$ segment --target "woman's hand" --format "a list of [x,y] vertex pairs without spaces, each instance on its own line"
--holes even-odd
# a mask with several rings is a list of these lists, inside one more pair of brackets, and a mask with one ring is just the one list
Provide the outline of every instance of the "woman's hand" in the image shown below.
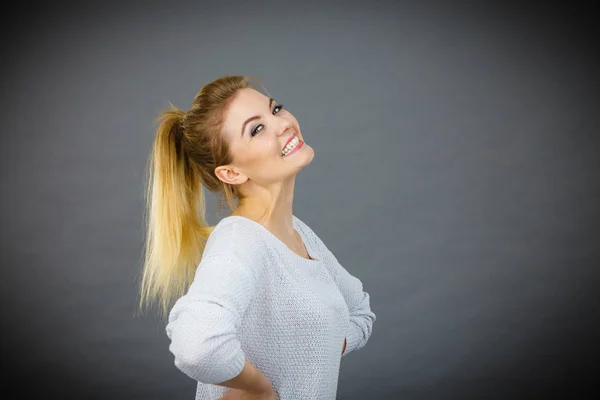
[[344,340],[344,344],[342,352],[342,356],[344,352],[346,347],[346,337]]
[[280,398],[274,388],[271,388],[270,391],[265,392],[261,393],[250,393],[243,390],[233,388],[229,390],[221,397],[217,400],[277,400]]

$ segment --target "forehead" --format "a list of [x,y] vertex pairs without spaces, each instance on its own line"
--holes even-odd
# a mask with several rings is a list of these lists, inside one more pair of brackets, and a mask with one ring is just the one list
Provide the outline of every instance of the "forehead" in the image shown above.
[[269,98],[263,94],[253,89],[240,89],[229,104],[228,117],[227,119],[240,123],[240,128],[242,122],[251,117],[263,109]]

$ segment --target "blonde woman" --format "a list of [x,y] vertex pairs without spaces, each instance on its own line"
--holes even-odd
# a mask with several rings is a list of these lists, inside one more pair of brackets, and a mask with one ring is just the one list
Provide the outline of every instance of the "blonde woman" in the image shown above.
[[[236,400],[307,399],[334,400],[336,396],[341,357],[364,346],[370,337],[376,316],[370,309],[369,296],[359,279],[348,273],[313,230],[292,212],[296,174],[314,159],[314,150],[305,142],[297,118],[277,100],[260,92],[249,76],[223,76],[201,88],[187,112],[173,106],[162,113],[149,161],[147,188],[147,233],[140,291],[140,309],[156,300],[162,309],[175,366],[197,382],[196,400]],[[232,213],[211,227],[206,223],[203,186],[227,201]]]

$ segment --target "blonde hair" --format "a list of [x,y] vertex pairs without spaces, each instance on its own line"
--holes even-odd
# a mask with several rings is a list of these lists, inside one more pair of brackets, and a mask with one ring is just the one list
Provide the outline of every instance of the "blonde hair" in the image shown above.
[[170,104],[170,109],[163,110],[157,119],[158,127],[147,165],[145,184],[145,228],[146,232],[140,288],[140,311],[151,306],[154,302],[158,303],[165,319],[172,302],[184,294],[191,284],[205,247],[206,242],[214,227],[207,224],[205,216],[205,201],[202,184],[214,193],[221,194],[220,210],[225,200],[233,212],[235,207],[234,200],[242,197],[237,187],[223,182],[215,176],[215,168],[232,162],[229,145],[222,131],[225,115],[231,101],[238,90],[246,88],[257,89],[251,82],[257,78],[250,76],[233,76],[225,75],[202,87],[195,97],[190,109],[185,112]]

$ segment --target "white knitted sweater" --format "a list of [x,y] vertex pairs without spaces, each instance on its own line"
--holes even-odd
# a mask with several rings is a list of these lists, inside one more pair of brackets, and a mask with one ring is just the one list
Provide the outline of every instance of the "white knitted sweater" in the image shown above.
[[[177,300],[170,312],[166,329],[170,342],[169,350],[174,356],[174,365],[197,383],[195,400],[216,400],[230,388],[214,385],[235,377],[240,373],[247,358],[270,381],[282,400],[334,400],[336,396],[341,358],[365,345],[371,334],[376,315],[370,309],[369,293],[363,291],[362,282],[347,271],[314,232],[293,214],[294,227],[303,240],[311,259],[307,259],[294,252],[262,225],[245,217],[229,216],[221,219],[208,239],[204,253],[192,283],[185,295]],[[345,338],[347,342],[345,352],[341,355]]]

